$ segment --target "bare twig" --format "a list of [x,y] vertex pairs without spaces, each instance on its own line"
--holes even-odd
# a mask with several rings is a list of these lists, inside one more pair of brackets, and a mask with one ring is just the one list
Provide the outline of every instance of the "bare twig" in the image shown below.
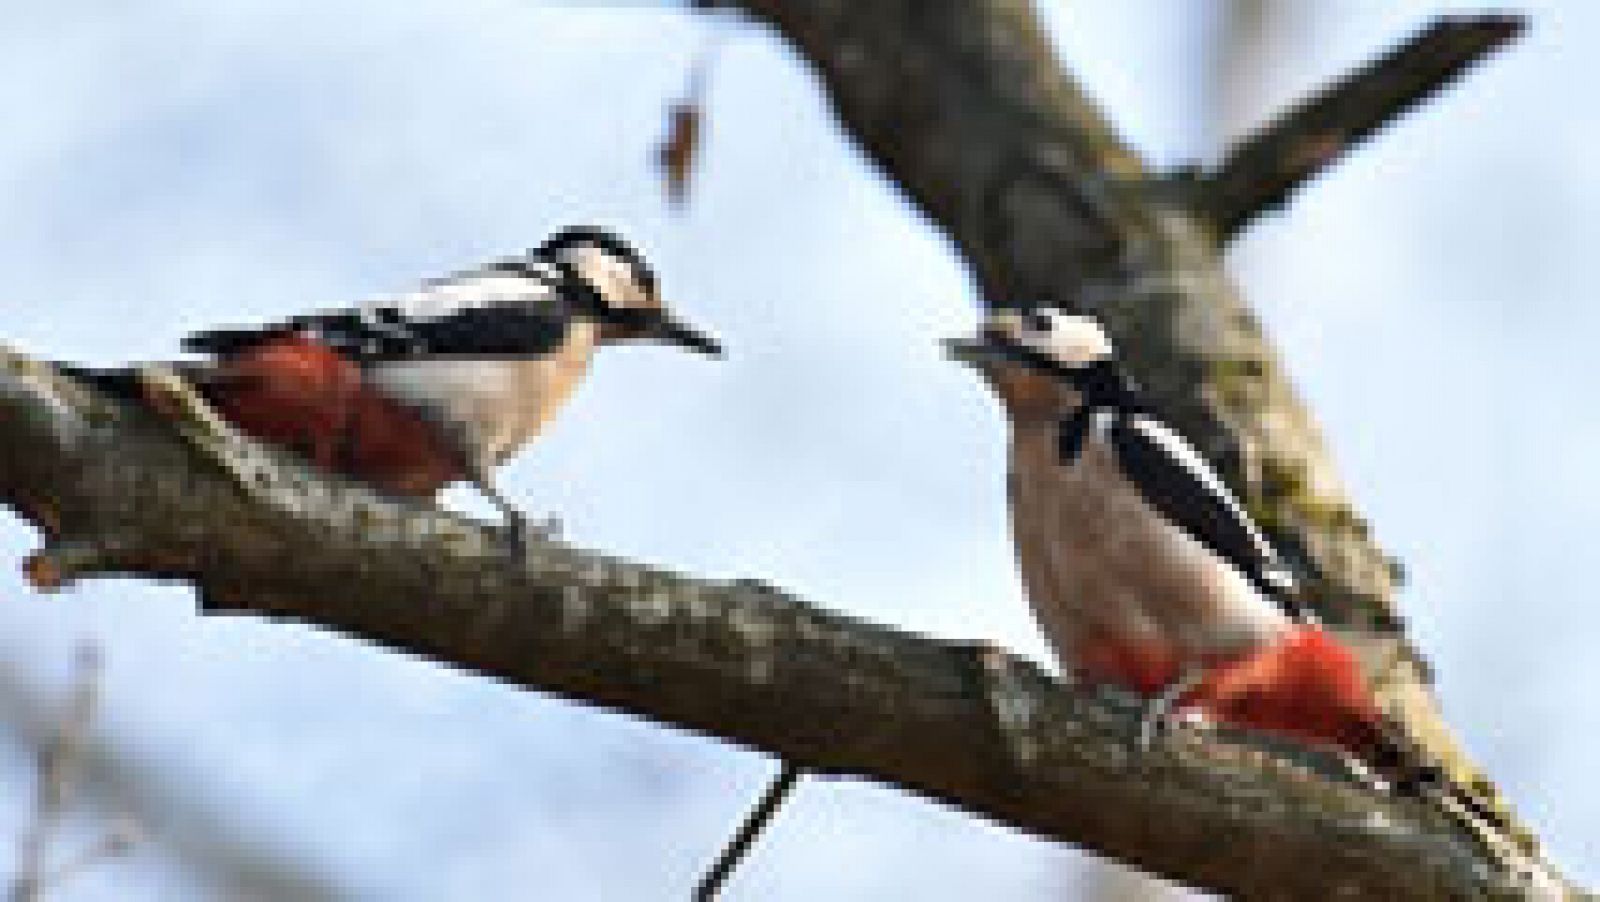
[[786,760],[781,765],[780,771],[697,887],[693,897],[696,902],[710,902],[716,898],[722,887],[795,787],[803,773],[803,769]]
[[[73,809],[112,826],[112,835],[124,832],[123,824],[135,826],[141,843],[160,847],[207,898],[291,899],[318,902],[349,897],[351,890],[314,861],[285,849],[268,830],[253,830],[240,815],[236,800],[225,793],[209,792],[192,771],[195,762],[145,756],[127,737],[109,736],[105,730],[93,729],[84,734],[76,747],[77,775]],[[0,721],[24,745],[41,755],[59,729],[61,717],[55,700],[14,661],[0,660]]]
[[93,844],[57,865],[37,883],[42,895],[48,892],[50,888],[62,885],[72,878],[106,861],[128,854],[138,843],[140,835],[137,825],[130,821],[125,820],[113,825],[109,831]]
[[96,843],[56,866],[47,861],[60,824],[67,811],[78,777],[79,756],[98,707],[101,668],[100,655],[94,646],[86,645],[79,649],[72,694],[54,733],[40,751],[34,811],[28,830],[19,842],[19,864],[8,893],[13,902],[36,902],[55,886],[88,869],[127,852],[136,842],[136,826],[124,819]]

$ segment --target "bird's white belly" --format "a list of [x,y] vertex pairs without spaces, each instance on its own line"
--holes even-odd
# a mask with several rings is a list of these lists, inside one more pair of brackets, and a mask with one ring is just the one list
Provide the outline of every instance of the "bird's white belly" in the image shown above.
[[1268,642],[1291,626],[1288,616],[1232,566],[1156,512],[1120,473],[1111,449],[1095,437],[1086,442],[1076,464],[1060,464],[1053,428],[1034,436],[1018,435],[1013,445],[1013,525],[1024,582],[1037,618],[1064,664],[1069,666],[1089,653],[1107,648],[1156,650],[1181,662],[1196,662],[1239,653]]
[[387,362],[370,367],[367,375],[372,384],[381,391],[414,407],[446,429],[479,466],[486,468],[501,464],[536,436],[562,406],[587,371],[593,348],[592,327],[585,323],[574,326],[580,332],[556,353],[531,360],[471,360],[423,359]]

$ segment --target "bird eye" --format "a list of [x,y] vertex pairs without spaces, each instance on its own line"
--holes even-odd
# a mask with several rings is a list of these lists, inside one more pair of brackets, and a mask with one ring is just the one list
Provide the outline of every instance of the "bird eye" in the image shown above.
[[1047,332],[1051,331],[1053,323],[1049,316],[1036,310],[1026,310],[1022,315],[1025,323],[1031,331]]

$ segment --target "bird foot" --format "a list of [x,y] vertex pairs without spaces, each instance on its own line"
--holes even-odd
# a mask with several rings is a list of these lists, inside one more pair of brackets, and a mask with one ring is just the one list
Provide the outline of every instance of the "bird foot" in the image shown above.
[[1164,704],[1161,698],[1151,700],[1145,705],[1141,713],[1136,741],[1136,749],[1141,755],[1149,753],[1153,748],[1158,737],[1166,735],[1174,725],[1172,708],[1170,704]]
[[1381,794],[1419,795],[1419,788],[1409,786],[1401,787],[1353,754],[1342,749],[1334,748],[1331,751],[1344,770],[1347,777],[1353,782],[1369,791]]
[[559,517],[551,515],[539,520],[534,520],[519,512],[506,512],[503,530],[506,542],[516,554],[521,555],[526,551],[530,540],[553,541],[562,537],[563,525]]
[[1197,666],[1186,669],[1179,677],[1146,703],[1141,713],[1136,746],[1141,755],[1150,752],[1158,738],[1189,718],[1188,714],[1177,707],[1178,703],[1201,682],[1205,672]]

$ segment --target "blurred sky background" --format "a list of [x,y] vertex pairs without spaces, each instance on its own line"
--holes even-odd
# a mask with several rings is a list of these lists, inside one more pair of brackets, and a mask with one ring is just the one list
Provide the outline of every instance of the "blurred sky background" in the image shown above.
[[[613,224],[646,248],[681,312],[722,335],[731,352],[721,365],[644,347],[610,352],[545,441],[510,467],[504,483],[530,511],[559,513],[572,541],[710,577],[757,576],[860,616],[946,637],[993,639],[1044,656],[1020,595],[1004,522],[1002,420],[974,376],[942,359],[937,339],[970,329],[977,306],[971,282],[952,250],[844,138],[810,72],[764,28],[691,16],[669,4],[538,3],[533,0],[152,0],[11,4],[0,32],[0,338],[47,356],[102,362],[169,355],[187,329],[354,300],[527,246],[574,220]],[[1437,670],[1446,713],[1575,877],[1600,884],[1600,783],[1594,778],[1600,621],[1584,564],[1600,521],[1600,486],[1589,461],[1600,435],[1587,395],[1600,386],[1588,262],[1600,230],[1599,122],[1589,88],[1600,76],[1600,6],[1534,3],[1529,37],[1355,155],[1238,243],[1231,261],[1325,427],[1356,496],[1412,576],[1403,607]],[[88,841],[119,811],[136,817],[149,839],[54,891],[51,899],[679,900],[773,771],[770,759],[502,685],[302,626],[197,616],[187,588],[108,580],[44,599],[16,575],[32,531],[7,515],[0,542],[0,854],[26,828],[33,789],[32,738],[68,688],[74,647],[88,639],[104,648],[103,708],[86,750],[86,779],[59,852]],[[1160,164],[1208,159],[1271,109],[1400,39],[1449,3],[1042,1],[1062,54],[1142,150]],[[729,889],[729,900],[1063,899],[1089,892],[1079,854],[879,787],[807,781]],[[689,208],[670,213],[650,157],[694,55],[719,28],[725,42],[709,90],[709,131]]]

